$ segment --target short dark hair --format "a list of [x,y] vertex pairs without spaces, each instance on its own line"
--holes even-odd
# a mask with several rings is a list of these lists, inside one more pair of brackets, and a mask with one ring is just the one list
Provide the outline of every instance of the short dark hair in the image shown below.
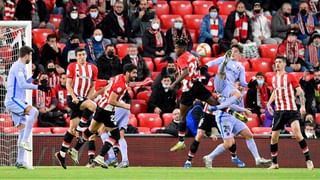
[[231,46],[231,50],[233,48],[237,48],[240,52],[241,54],[243,51],[243,47],[239,44],[234,44]]
[[114,47],[114,45],[112,44],[107,44],[106,46],[105,44],[105,49],[107,49],[109,47]]
[[168,62],[166,63],[172,63],[170,64],[174,63],[174,61],[172,57],[168,56],[167,56],[163,59],[166,61]]
[[181,38],[176,41],[176,45],[181,48],[186,48],[187,46],[187,41],[185,39]]
[[55,61],[53,60],[48,60],[46,64],[47,66],[49,63],[53,63],[55,66]]
[[19,57],[21,57],[21,58],[27,55],[29,55],[29,54],[34,52],[34,51],[31,47],[27,46],[22,46],[19,51]]
[[79,47],[75,49],[75,54],[76,56],[78,52],[86,51],[85,50],[85,49],[81,47]]
[[79,35],[75,34],[74,34],[70,37],[70,41],[74,40],[75,39],[79,39],[80,41],[80,39]]
[[280,59],[284,62],[286,62],[286,57],[282,56],[278,56],[274,59],[277,60],[275,59]]
[[46,40],[49,41],[49,40],[54,38],[57,39],[57,38],[56,34],[53,33],[48,35],[47,36]]
[[218,13],[219,11],[219,7],[214,5],[209,8],[209,12],[210,12],[215,9]]
[[261,72],[257,72],[256,76],[263,76],[264,78],[264,74]]
[[129,73],[133,71],[133,70],[137,70],[137,66],[131,63],[127,64],[125,64],[123,68],[123,73],[125,74],[126,72],[130,72]]
[[305,127],[308,126],[315,128],[316,126],[313,122],[309,121],[306,121],[305,123]]

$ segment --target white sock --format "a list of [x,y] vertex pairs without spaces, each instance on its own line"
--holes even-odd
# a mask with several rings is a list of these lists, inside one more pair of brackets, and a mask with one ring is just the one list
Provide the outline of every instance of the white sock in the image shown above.
[[208,156],[209,158],[213,160],[215,157],[219,155],[225,151],[224,145],[223,144],[219,144]]
[[257,147],[253,138],[249,139],[247,139],[246,142],[247,146],[251,153],[254,157],[256,161],[261,158],[258,152]]
[[31,107],[33,108],[30,111],[29,116],[28,116],[25,124],[25,128],[22,140],[22,142],[27,142],[31,134],[33,126],[35,120],[38,116],[38,111],[35,107]]
[[110,148],[108,152],[108,159],[115,159],[116,158],[115,155],[113,148]]
[[120,138],[119,142],[121,155],[122,159],[122,162],[128,162],[127,146],[127,143],[125,139],[126,138]]
[[22,129],[19,131],[18,144],[18,152],[17,159],[17,163],[23,163],[24,161],[25,149],[24,149],[20,147],[19,146],[20,143],[22,139],[22,137],[24,133],[24,129]]

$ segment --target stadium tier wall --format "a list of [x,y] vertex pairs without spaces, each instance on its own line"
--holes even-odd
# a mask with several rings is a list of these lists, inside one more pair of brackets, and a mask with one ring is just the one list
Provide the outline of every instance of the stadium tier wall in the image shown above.
[[[131,136],[127,137],[130,166],[178,166],[182,167],[187,156],[188,148],[186,150],[179,152],[169,152],[169,148],[176,143],[177,139],[172,137],[140,136]],[[54,136],[34,135],[33,144],[34,149],[33,153],[33,162],[35,166],[57,166],[58,164],[54,157],[54,152],[59,151],[63,137],[61,136]],[[281,138],[279,146],[279,158],[278,160],[281,167],[305,167],[304,158],[298,144],[294,139],[288,138]],[[206,138],[200,144],[198,153],[193,161],[193,166],[203,166],[202,157],[207,154],[220,143],[222,142],[221,139],[215,142],[208,138]],[[254,167],[254,160],[247,147],[244,139],[239,137],[236,141],[237,143],[237,148],[238,156],[246,163],[248,167]],[[320,155],[319,151],[320,144],[320,140],[307,140],[311,154],[311,157],[316,168],[320,166]],[[261,155],[266,158],[270,158],[270,139],[263,137],[256,137],[256,142]],[[234,167],[230,160],[229,152],[227,151],[221,156],[217,157],[213,164],[214,166],[223,167]],[[85,165],[88,159],[87,152],[87,145],[85,145],[80,151],[80,165]],[[97,147],[96,153],[99,152],[101,145],[101,141],[99,137],[96,147]],[[192,143],[193,138],[187,138],[186,142],[188,146]],[[67,165],[72,165],[71,159],[67,157]]]

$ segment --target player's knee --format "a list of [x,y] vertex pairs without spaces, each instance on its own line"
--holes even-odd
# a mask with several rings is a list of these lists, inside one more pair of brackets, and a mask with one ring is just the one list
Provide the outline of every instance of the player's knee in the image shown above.
[[123,129],[121,129],[120,132],[120,138],[124,138],[125,134],[125,130]]
[[234,140],[233,142],[230,138],[229,140],[225,140],[223,144],[224,144],[224,148],[226,149],[228,149],[234,144]]
[[204,137],[204,131],[200,130],[197,131],[196,140],[199,141]]
[[115,129],[110,132],[112,138],[117,141],[120,139],[120,132],[118,128]]
[[90,110],[90,111],[95,112],[95,111],[97,107],[97,106],[94,102],[90,100],[85,100],[87,101],[83,104],[87,107],[84,107]]

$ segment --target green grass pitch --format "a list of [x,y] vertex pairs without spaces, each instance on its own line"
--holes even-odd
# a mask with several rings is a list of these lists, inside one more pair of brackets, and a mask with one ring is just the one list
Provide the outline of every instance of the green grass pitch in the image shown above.
[[177,167],[131,167],[124,169],[116,169],[114,168],[104,169],[97,167],[93,169],[89,169],[84,167],[68,167],[67,171],[60,167],[52,166],[48,167],[36,167],[32,170],[17,169],[13,167],[0,167],[0,179],[77,179],[90,179],[94,180],[101,179],[164,179],[245,179],[243,180],[253,179],[257,180],[262,179],[302,179],[306,180],[313,179],[320,179],[320,169],[314,169],[312,172],[306,169],[290,168],[284,168],[277,170],[269,170],[261,168],[246,168],[242,169],[234,168],[212,168],[214,169],[197,168],[185,169]]

